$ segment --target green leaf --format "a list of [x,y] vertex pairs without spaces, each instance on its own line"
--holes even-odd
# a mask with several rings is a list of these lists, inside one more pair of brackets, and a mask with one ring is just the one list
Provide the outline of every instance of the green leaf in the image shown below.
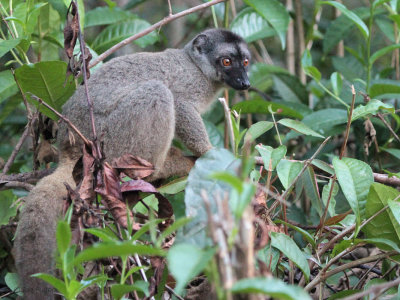
[[240,12],[234,19],[231,23],[230,27],[231,31],[239,35],[248,43],[276,35],[276,31],[270,27],[267,21],[251,7],[248,7],[240,11]]
[[267,0],[269,1],[261,0],[243,0],[246,4],[252,7],[263,17],[267,20],[276,31],[280,39],[282,45],[282,49],[284,49],[286,45],[286,34],[288,26],[290,19],[289,13],[285,9],[284,5],[277,0]]
[[212,213],[217,212],[216,194],[223,195],[227,193],[232,193],[233,189],[230,185],[212,178],[211,175],[217,172],[228,172],[235,176],[239,169],[240,161],[232,153],[225,149],[212,149],[197,160],[188,177],[188,182],[185,191],[185,196],[186,216],[192,218],[191,222],[187,224],[182,228],[178,230],[175,243],[182,242],[193,244],[203,248],[212,244],[211,240],[207,237],[206,228],[208,225],[208,216],[204,205],[204,201],[202,197],[202,193],[206,192],[209,199]]
[[203,119],[204,124],[211,143],[213,147],[219,148],[223,148],[224,146],[224,142],[223,137],[221,133],[215,124],[213,123]]
[[85,28],[93,26],[113,24],[131,19],[137,18],[137,16],[128,11],[125,11],[117,7],[111,8],[103,6],[104,7],[97,7],[87,12],[85,16]]
[[[331,196],[329,205],[328,210],[329,215],[332,217],[336,215],[335,210],[336,202],[335,197],[337,194],[339,190],[339,187],[337,183],[335,181],[333,188]],[[322,193],[322,201],[325,207],[326,207],[327,202],[329,197],[329,195],[332,185],[332,180],[329,180],[329,183],[325,185],[324,185]]]
[[283,115],[295,118],[302,119],[303,115],[285,105],[279,103],[266,101],[262,100],[252,100],[248,101],[243,101],[236,104],[231,108],[243,114],[250,113],[270,114],[268,107],[271,105],[274,111],[281,109],[280,115]]
[[238,177],[227,172],[216,172],[211,175],[211,178],[213,178],[227,183],[237,190],[240,194],[243,190],[243,183]]
[[56,233],[57,247],[59,252],[62,257],[69,247],[69,245],[71,241],[71,236],[72,236],[69,224],[67,222],[63,221],[59,221],[57,225]]
[[107,228],[86,228],[88,229],[84,229],[84,231],[96,236],[105,242],[112,242],[119,241],[118,237],[109,229]]
[[233,293],[237,293],[260,294],[267,295],[277,299],[290,300],[311,300],[311,297],[301,288],[297,286],[284,284],[284,282],[276,278],[247,278],[239,280],[235,283],[231,290]]
[[21,39],[16,39],[6,40],[0,39],[0,58],[6,54],[8,52],[14,48],[20,43]]
[[275,222],[278,224],[283,224],[294,230],[298,232],[304,237],[305,241],[309,242],[312,246],[314,248],[316,247],[316,243],[312,235],[305,230],[294,225],[286,222],[282,220],[276,220]]
[[310,276],[310,271],[308,263],[306,258],[302,251],[301,251],[297,245],[291,238],[284,234],[275,232],[270,232],[271,238],[271,245],[279,250],[293,262],[296,266],[300,268],[305,276],[306,280],[308,280]]
[[300,162],[295,162],[283,159],[278,163],[277,168],[277,173],[280,180],[285,190],[287,190],[292,182],[300,172],[303,168],[303,164]]
[[10,290],[14,292],[20,297],[23,295],[21,290],[19,286],[19,277],[17,273],[11,273],[9,272],[5,275],[4,280],[7,286]]
[[[101,53],[105,51],[111,47],[125,39],[146,29],[151,26],[147,21],[140,19],[134,19],[132,20],[128,20],[121,23],[113,24],[108,26],[99,34],[93,42],[92,47],[96,52]],[[134,43],[143,48],[147,46],[155,43],[158,39],[157,35],[154,31],[134,41]]]
[[[58,111],[61,111],[62,106],[75,91],[75,84],[72,82],[66,82],[64,89],[64,85],[67,65],[65,62],[57,61],[44,61],[46,62],[41,62],[31,65],[24,65],[16,70],[15,73],[17,79],[24,93],[30,93],[40,98],[45,102]],[[53,112],[41,105],[40,105],[39,110],[51,118],[55,120],[58,118]],[[26,98],[37,107],[39,102],[28,97]]]
[[398,159],[400,159],[400,149],[388,148],[381,148],[381,149],[397,158]]
[[265,121],[259,121],[251,126],[246,133],[244,140],[246,141],[249,140],[254,141],[263,134],[269,130],[274,126],[274,123],[273,122]]
[[398,201],[388,200],[388,202],[389,208],[394,217],[394,218],[397,222],[398,225],[400,225],[400,202]]
[[313,209],[315,209],[319,216],[322,216],[323,212],[323,209],[318,188],[316,176],[314,170],[311,166],[308,166],[301,177],[301,179],[306,195],[311,201],[311,202]]
[[[348,37],[350,31],[354,28],[353,23],[348,17],[343,14],[337,18],[330,23],[324,35],[323,44],[323,54],[327,54],[342,40]],[[366,19],[369,15],[369,7],[359,7],[355,9],[352,11],[362,19]]]
[[281,159],[286,155],[287,150],[286,146],[282,145],[275,149],[269,146],[265,146],[260,144],[255,147],[256,149],[260,154],[263,160],[265,169],[271,171],[273,171],[276,167]]
[[[366,234],[367,238],[381,238],[389,240],[393,242],[398,246],[400,246],[400,225],[398,222],[397,208],[393,212],[390,208],[391,204],[392,208],[395,204],[398,208],[399,199],[397,198],[400,194],[396,189],[377,183],[373,183],[369,191],[367,201],[366,203],[365,218],[369,218],[388,205],[389,205],[389,208],[384,211],[374,218],[361,229]],[[389,201],[396,202],[394,203],[389,203]]]
[[16,196],[10,191],[12,190],[9,190],[5,191],[1,191],[0,194],[0,226],[5,225],[9,223],[10,218],[16,216],[17,212],[17,210],[16,206],[14,202],[16,200]]
[[165,251],[158,249],[145,245],[137,245],[130,241],[123,241],[125,242],[102,243],[98,243],[89,248],[85,249],[76,256],[74,262],[75,265],[80,264],[81,262],[103,258],[115,256],[125,256],[135,254],[142,255],[146,255],[165,256]]
[[68,295],[67,288],[64,282],[54,276],[47,274],[43,273],[40,273],[31,275],[33,277],[39,278],[45,281],[50,284],[59,291],[62,295],[66,296]]
[[368,28],[361,18],[360,18],[353,12],[349,10],[342,4],[338,2],[334,1],[322,1],[319,3],[323,4],[327,4],[333,6],[339,10],[355,24],[358,28],[362,34],[366,41],[369,35],[369,31]]
[[325,137],[321,135],[316,132],[303,123],[299,121],[285,118],[280,120],[279,119],[278,123],[285,126],[290,128],[300,133],[307,135],[315,136],[316,137],[323,138]]
[[389,0],[375,0],[372,5],[374,9],[378,6],[383,4],[384,3],[391,1]]
[[382,48],[373,54],[370,58],[370,63],[371,65],[378,59],[382,56],[393,51],[394,50],[400,48],[400,44],[396,44],[388,46]]
[[147,296],[149,296],[149,283],[144,281],[138,281],[133,284],[134,285],[120,284],[115,284],[111,286],[111,293],[113,297],[117,299],[121,299],[124,295],[133,291],[138,291],[142,292]]
[[360,105],[355,108],[353,112],[352,119],[352,121],[359,119],[359,118],[367,116],[372,114],[376,114],[378,111],[383,109],[391,112],[395,112],[394,111],[393,105],[384,103],[376,99],[372,99],[364,106],[365,105]]
[[176,244],[170,248],[167,255],[168,268],[172,275],[173,275],[177,282],[175,289],[176,294],[181,294],[183,290],[189,281],[202,272],[212,258],[216,249],[202,250],[196,246],[188,244]]
[[308,49],[306,49],[303,54],[301,61],[302,67],[305,73],[311,77],[316,81],[319,82],[321,79],[321,74],[317,68],[313,66],[311,53],[310,52]]
[[17,93],[18,89],[13,76],[10,70],[7,70],[0,72],[0,103],[7,98]]
[[382,80],[375,80],[370,88],[370,89],[369,93],[371,98],[375,98],[379,96],[381,98],[385,97],[386,98],[400,98],[400,83],[396,80],[384,79],[380,79]]
[[187,178],[186,176],[174,180],[164,185],[159,188],[158,189],[159,192],[165,194],[176,194],[184,190],[187,184]]
[[343,192],[352,209],[356,216],[358,226],[362,220],[365,219],[365,208],[369,189],[374,180],[372,171],[370,166],[364,162],[355,159],[343,157],[340,161],[339,157],[335,157],[332,163],[335,170],[338,181]]
[[338,96],[340,95],[342,88],[342,80],[341,75],[337,72],[333,72],[335,73],[332,73],[330,78],[332,87],[333,90],[335,95]]

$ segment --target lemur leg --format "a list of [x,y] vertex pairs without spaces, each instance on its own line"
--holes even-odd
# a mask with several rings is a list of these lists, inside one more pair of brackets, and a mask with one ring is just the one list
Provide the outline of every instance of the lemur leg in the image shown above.
[[210,141],[200,114],[192,104],[187,102],[177,102],[175,107],[176,113],[176,134],[188,148],[192,151],[194,155],[199,157],[212,148]]

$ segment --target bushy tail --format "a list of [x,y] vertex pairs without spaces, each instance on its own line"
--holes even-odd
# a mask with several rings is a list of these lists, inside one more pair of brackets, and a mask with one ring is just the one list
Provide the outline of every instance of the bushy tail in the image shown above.
[[64,182],[74,188],[75,184],[72,176],[72,172],[75,164],[74,160],[68,160],[61,163],[54,173],[42,179],[26,198],[26,202],[21,213],[14,244],[15,252],[16,265],[25,299],[35,299],[45,300],[54,298],[54,291],[52,287],[40,279],[31,277],[32,274],[39,273],[47,273],[54,274],[55,266],[54,259],[54,255],[56,247],[55,233],[57,221],[62,210],[63,200],[67,195],[67,193]]

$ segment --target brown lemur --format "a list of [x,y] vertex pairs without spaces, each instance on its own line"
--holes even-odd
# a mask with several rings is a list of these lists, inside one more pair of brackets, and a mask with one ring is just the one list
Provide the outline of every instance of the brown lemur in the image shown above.
[[[88,82],[89,93],[94,103],[94,116],[96,129],[104,142],[104,153],[108,161],[127,153],[144,158],[155,166],[155,171],[149,181],[174,175],[186,175],[193,165],[193,161],[171,146],[174,136],[180,139],[197,158],[212,148],[201,115],[215,98],[219,89],[225,85],[241,90],[249,89],[250,84],[247,74],[250,57],[250,53],[244,39],[227,30],[211,29],[200,33],[182,49],[168,49],[159,53],[139,53],[115,58],[106,63],[94,73]],[[64,183],[75,186],[72,171],[81,154],[82,144],[77,136],[75,145],[71,145],[67,126],[61,123],[58,135],[59,153],[59,164],[54,173],[42,179],[30,193],[21,212],[15,240],[16,265],[25,299],[53,299],[53,289],[42,280],[30,277],[30,275],[41,272],[54,273],[55,232],[56,224],[62,209],[63,199],[68,195]],[[88,108],[84,87],[80,86],[75,93],[63,107],[63,114],[87,137],[91,136]]]

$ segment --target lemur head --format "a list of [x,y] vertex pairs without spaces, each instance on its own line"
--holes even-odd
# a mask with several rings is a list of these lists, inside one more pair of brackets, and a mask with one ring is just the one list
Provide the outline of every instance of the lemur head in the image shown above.
[[189,54],[195,63],[202,71],[206,76],[213,80],[221,82],[226,84],[237,90],[244,90],[249,88],[250,84],[247,73],[251,56],[246,43],[241,37],[227,30],[219,29],[210,29],[201,33],[185,46],[185,49]]

